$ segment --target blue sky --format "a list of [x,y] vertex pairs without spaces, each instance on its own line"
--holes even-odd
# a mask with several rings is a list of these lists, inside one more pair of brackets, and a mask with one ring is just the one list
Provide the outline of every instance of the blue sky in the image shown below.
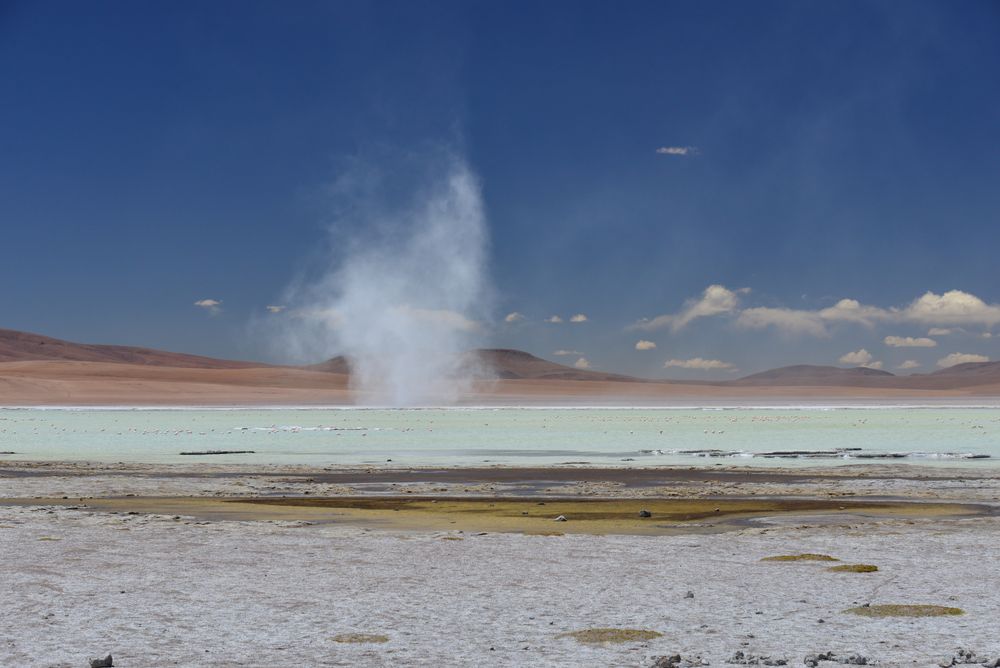
[[346,160],[444,143],[461,152],[480,180],[490,232],[491,319],[480,330],[482,344],[515,347],[597,368],[654,376],[723,378],[788,363],[869,364],[929,371],[956,359],[1000,358],[1000,297],[1000,113],[1000,6],[993,2],[532,2],[196,2],[0,3],[0,285],[0,326],[90,342],[129,343],[226,357],[278,359],[256,324],[269,317],[292,281],[324,261],[332,214],[328,194]]

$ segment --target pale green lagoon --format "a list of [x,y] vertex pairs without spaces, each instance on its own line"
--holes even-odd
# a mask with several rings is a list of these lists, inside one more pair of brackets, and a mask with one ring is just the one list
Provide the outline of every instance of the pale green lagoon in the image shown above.
[[[712,408],[479,408],[403,409],[328,408],[274,409],[164,409],[0,408],[0,452],[0,462],[22,460],[65,460],[111,462],[250,464],[449,466],[587,464],[601,466],[698,465],[806,466],[896,462],[942,466],[1000,466],[1000,407],[766,407]],[[181,451],[252,450],[252,454],[185,456]]]

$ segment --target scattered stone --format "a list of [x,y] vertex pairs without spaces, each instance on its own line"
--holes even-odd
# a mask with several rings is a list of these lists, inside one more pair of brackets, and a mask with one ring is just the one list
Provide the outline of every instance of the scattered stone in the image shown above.
[[652,513],[645,509],[643,509],[639,511],[639,517],[642,518],[648,518],[652,517]]
[[567,519],[564,515],[560,515],[556,517],[554,521],[560,522],[564,522],[568,520]]
[[727,660],[727,664],[750,665],[779,666],[787,665],[787,659],[773,657],[765,655],[748,654],[737,650],[731,658]]
[[685,594],[684,598],[689,599],[691,599],[695,598],[693,591],[689,591]]
[[113,658],[111,654],[109,654],[102,658],[91,659],[89,662],[90,668],[111,668],[113,665]]
[[711,664],[699,655],[691,657],[683,657],[679,654],[667,656],[653,656],[654,663],[649,668],[687,668],[701,666],[707,666]]

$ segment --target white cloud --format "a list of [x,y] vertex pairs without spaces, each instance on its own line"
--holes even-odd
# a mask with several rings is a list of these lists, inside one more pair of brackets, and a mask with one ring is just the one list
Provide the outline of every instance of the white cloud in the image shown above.
[[574,364],[574,368],[585,370],[591,368],[591,364],[585,357],[579,357]]
[[816,312],[784,308],[762,307],[744,309],[739,315],[736,321],[736,325],[749,329],[764,329],[768,327],[772,327],[794,334],[807,334],[815,336],[825,336],[827,332],[823,320]]
[[588,318],[585,314],[579,313],[571,316],[570,321],[572,323],[580,323],[587,322]]
[[733,364],[715,359],[704,359],[700,357],[683,360],[679,359],[671,359],[664,363],[664,367],[669,368],[674,367],[686,369],[713,370],[732,370],[735,368]]
[[986,331],[988,332],[983,332],[980,336],[985,339],[989,339],[993,337],[993,333]]
[[194,301],[194,305],[198,307],[206,310],[209,314],[214,315],[218,314],[221,310],[222,301],[209,298]]
[[282,305],[268,305],[265,307],[268,312],[275,314],[280,313],[286,309],[286,306]]
[[887,346],[894,347],[933,347],[937,346],[937,342],[932,339],[924,337],[913,338],[915,337],[886,336],[883,341]]
[[928,336],[946,336],[952,334],[955,330],[948,328],[943,328],[933,327],[928,330]]
[[937,361],[937,367],[945,368],[960,364],[969,363],[987,362],[990,361],[989,357],[977,354],[959,353],[952,353]]
[[952,290],[939,295],[929,291],[914,301],[899,313],[904,320],[933,325],[965,325],[976,324],[988,326],[1000,324],[1000,304],[988,304],[975,295],[958,290]]
[[664,146],[656,149],[656,153],[661,155],[684,156],[690,156],[699,154],[700,152],[698,148],[693,146]]
[[635,345],[635,350],[641,351],[652,350],[657,348],[656,343],[651,341],[645,340],[639,340]]
[[552,323],[556,324],[564,322],[562,318],[558,315],[554,315],[544,320],[546,321],[544,322]]
[[739,302],[738,293],[746,293],[746,289],[734,291],[717,284],[706,287],[700,298],[687,300],[679,313],[658,316],[650,320],[643,320],[635,324],[635,328],[645,330],[653,330],[665,327],[670,327],[672,331],[678,331],[694,320],[700,318],[724,314],[732,312],[738,307]]
[[847,353],[838,358],[840,363],[877,369],[882,368],[882,362],[873,361],[873,355],[863,348],[858,350]]
[[906,360],[896,367],[898,368],[896,369],[905,370],[918,368],[922,365],[920,363],[914,360]]
[[510,313],[505,316],[504,321],[507,323],[514,323],[519,322],[525,320],[525,316],[520,313],[515,311]]
[[579,351],[573,350],[569,350],[561,349],[553,352],[553,355],[558,356],[572,356],[583,355],[583,353]]

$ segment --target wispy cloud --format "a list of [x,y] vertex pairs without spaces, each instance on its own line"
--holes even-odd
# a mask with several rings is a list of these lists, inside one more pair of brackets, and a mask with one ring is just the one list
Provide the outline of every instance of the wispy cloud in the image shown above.
[[953,334],[956,330],[952,328],[947,328],[933,327],[928,330],[928,336],[947,336]]
[[269,312],[273,314],[277,314],[282,312],[286,310],[286,306],[282,305],[268,305],[264,308]]
[[943,368],[954,366],[959,364],[970,363],[989,362],[990,358],[986,356],[978,354],[960,353],[952,353],[936,361],[937,366]]
[[194,302],[194,305],[207,311],[211,315],[215,315],[221,312],[222,301],[210,298],[206,298]]
[[706,359],[698,357],[687,359],[671,359],[664,363],[664,368],[671,368],[673,367],[687,369],[710,370],[735,370],[735,366],[730,363],[714,359]]
[[884,364],[880,361],[873,361],[873,355],[863,348],[856,351],[846,353],[839,358],[840,363],[875,369],[881,369]]
[[558,315],[553,315],[545,320],[545,322],[556,324],[563,323],[563,318]]
[[505,316],[504,321],[507,323],[514,323],[523,321],[527,318],[521,313],[516,311],[510,313]]
[[632,328],[648,331],[669,327],[673,331],[678,331],[696,319],[730,313],[736,310],[739,304],[739,294],[745,294],[749,289],[731,290],[722,285],[714,284],[707,287],[699,298],[688,299],[678,313],[661,315],[651,319],[644,319],[634,324]]
[[937,346],[937,342],[931,338],[923,337],[914,337],[886,336],[883,340],[886,346],[895,347],[933,347]]
[[561,349],[553,352],[553,355],[558,356],[570,356],[583,355],[583,353],[579,351],[573,350],[567,350]]
[[639,340],[635,345],[635,350],[644,351],[656,349],[657,346],[655,342],[650,341],[646,340]]
[[895,368],[902,370],[908,370],[918,368],[922,365],[915,360],[906,360]]
[[578,369],[586,370],[591,368],[591,363],[585,357],[581,357],[574,362],[574,367]]
[[696,146],[663,146],[656,149],[656,153],[662,155],[679,156],[684,157],[697,155],[701,152]]
[[577,313],[570,317],[570,323],[583,323],[588,321],[587,315],[581,313]]

